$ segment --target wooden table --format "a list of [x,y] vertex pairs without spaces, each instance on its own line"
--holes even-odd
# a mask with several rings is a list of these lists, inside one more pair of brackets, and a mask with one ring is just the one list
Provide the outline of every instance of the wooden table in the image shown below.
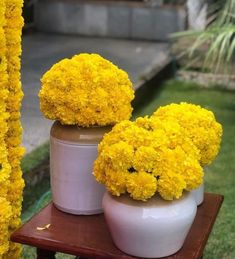
[[[12,241],[37,247],[38,258],[54,258],[55,252],[60,252],[74,255],[78,255],[84,258],[128,259],[135,258],[120,251],[113,243],[104,218],[103,214],[88,216],[77,216],[61,212],[50,203],[36,215],[19,229],[12,234],[11,239]],[[220,208],[223,201],[223,196],[215,194],[206,193],[204,202],[198,209],[196,217],[191,229],[181,250],[175,254],[166,258],[182,258],[186,259],[201,258],[208,238]],[[43,227],[48,224],[51,224],[49,228],[44,230],[37,230],[37,227]]]

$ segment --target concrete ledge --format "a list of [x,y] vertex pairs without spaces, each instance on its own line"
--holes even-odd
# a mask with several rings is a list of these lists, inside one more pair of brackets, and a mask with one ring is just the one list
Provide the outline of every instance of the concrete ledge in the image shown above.
[[47,1],[43,0],[38,0],[35,6],[35,22],[38,30],[44,32],[54,32],[68,34],[73,34],[91,36],[98,36],[119,38],[153,40],[162,41],[166,41],[170,33],[180,31],[185,29],[186,19],[186,12],[184,7],[166,6],[158,6],[135,2],[113,2],[109,3],[104,1],[100,1],[94,2],[90,1],[58,0]]

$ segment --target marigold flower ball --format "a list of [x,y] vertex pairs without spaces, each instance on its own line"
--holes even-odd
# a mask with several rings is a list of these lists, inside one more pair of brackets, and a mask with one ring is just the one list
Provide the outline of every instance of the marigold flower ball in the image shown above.
[[212,162],[219,150],[222,133],[222,127],[216,120],[212,112],[197,105],[185,103],[173,104],[161,107],[150,117],[140,117],[133,121],[123,121],[117,124],[113,127],[112,131],[105,135],[98,147],[98,156],[94,164],[94,175],[97,181],[106,185],[107,190],[112,194],[118,196],[127,192],[133,199],[145,201],[149,199],[156,194],[160,195],[163,199],[167,200],[180,199],[184,190],[188,191],[198,188],[202,182],[204,174],[202,166]]
[[39,94],[40,100],[40,108],[46,118],[53,120],[58,120],[63,124],[85,126],[98,125],[102,126],[107,125],[113,125],[118,122],[130,118],[132,111],[131,102],[134,97],[134,92],[132,88],[132,84],[126,72],[120,69],[109,61],[97,54],[82,54],[73,56],[71,59],[64,59],[52,66],[52,68],[44,74],[41,80],[42,86]]
[[152,118],[144,117],[146,118],[139,118],[135,121],[123,121],[117,124],[113,127],[112,131],[105,135],[98,148],[98,157],[95,162],[94,167],[94,175],[97,181],[106,185],[107,190],[112,194],[118,196],[127,192],[133,199],[145,201],[149,199],[157,193],[165,200],[171,200],[180,198],[184,190],[189,190],[197,188],[202,182],[203,176],[203,171],[198,160],[199,158],[198,151],[189,138],[183,142],[184,132],[180,126],[176,127],[177,123],[172,123],[172,121],[162,121],[161,125]]
[[221,140],[223,130],[221,124],[216,121],[214,114],[210,111],[198,105],[183,102],[179,104],[172,103],[172,104],[161,107],[153,114],[153,118],[157,118],[162,121],[172,119],[176,120],[179,124],[185,131],[185,136],[191,139],[193,143],[198,149],[200,152],[200,161],[201,165],[207,165],[211,163],[215,158],[219,151]]

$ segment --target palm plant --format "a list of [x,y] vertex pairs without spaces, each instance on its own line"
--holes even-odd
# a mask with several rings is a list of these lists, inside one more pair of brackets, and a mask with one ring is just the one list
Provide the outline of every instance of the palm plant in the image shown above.
[[223,70],[223,71],[227,71],[233,61],[235,50],[235,0],[230,0],[222,1],[220,0],[210,6],[209,13],[208,24],[205,30],[197,31],[187,31],[174,34],[173,37],[186,37],[191,38],[195,41],[189,48],[184,51],[183,55],[187,55],[191,58],[195,58],[194,60],[200,59],[203,57],[195,57],[195,52],[203,46],[207,46],[207,51],[205,55],[203,67],[212,68],[216,72]]

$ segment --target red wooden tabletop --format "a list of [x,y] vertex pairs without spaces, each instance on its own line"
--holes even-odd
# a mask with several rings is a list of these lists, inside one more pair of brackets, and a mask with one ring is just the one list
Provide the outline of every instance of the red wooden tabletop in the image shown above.
[[[83,256],[87,258],[127,259],[136,258],[125,254],[115,247],[113,243],[104,218],[103,214],[88,216],[76,216],[62,212],[55,208],[53,204],[50,203],[36,215],[19,229],[12,234],[11,239],[12,241],[37,247],[42,249]],[[183,258],[187,259],[196,258],[201,258],[205,246],[223,200],[223,196],[215,194],[206,193],[203,204],[199,206],[195,220],[183,246],[181,250],[175,254],[165,258]],[[46,226],[47,224],[51,224],[49,228],[41,231],[36,228]]]

